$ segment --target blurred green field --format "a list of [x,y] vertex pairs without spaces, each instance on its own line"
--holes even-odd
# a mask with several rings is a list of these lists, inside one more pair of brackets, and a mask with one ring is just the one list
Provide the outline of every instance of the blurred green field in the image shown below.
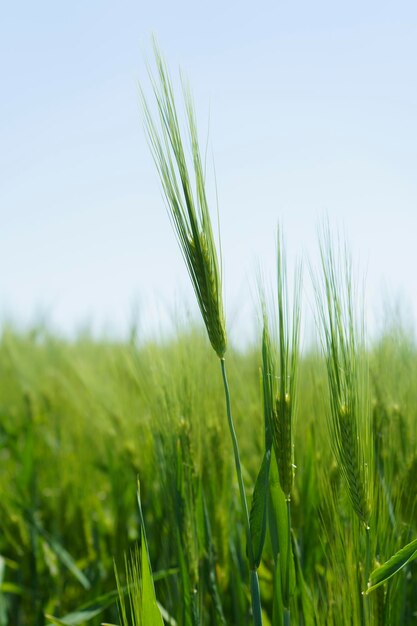
[[[136,544],[140,531],[136,492],[138,475],[156,594],[168,623],[185,624],[180,562],[183,558],[191,581],[195,579],[201,623],[243,626],[251,623],[248,567],[245,555],[245,539],[218,362],[202,330],[178,332],[178,337],[158,343],[117,343],[82,338],[68,343],[40,329],[24,334],[5,328],[0,339],[0,626],[46,625],[45,613],[60,618],[83,607],[85,612],[63,623],[120,624],[114,593],[116,587],[114,565],[124,580],[124,556]],[[329,394],[324,359],[313,351],[301,357],[298,388],[299,404],[295,436],[295,476],[292,503],[292,526],[297,548],[297,578],[292,603],[292,623],[305,623],[304,614],[311,614],[317,624],[360,624],[358,569],[363,566],[362,540],[346,494],[346,488],[331,449],[326,417],[329,410]],[[377,530],[374,551],[381,563],[417,536],[416,501],[417,469],[417,351],[411,335],[393,325],[369,350],[370,403],[376,483],[372,516]],[[230,350],[228,365],[232,402],[249,502],[263,455],[264,425],[260,376],[261,346],[241,352]],[[417,620],[417,563],[413,560],[381,589],[370,596],[378,624],[411,624]],[[265,625],[272,623],[274,561],[268,534],[259,572]],[[304,602],[312,604],[306,613]]]

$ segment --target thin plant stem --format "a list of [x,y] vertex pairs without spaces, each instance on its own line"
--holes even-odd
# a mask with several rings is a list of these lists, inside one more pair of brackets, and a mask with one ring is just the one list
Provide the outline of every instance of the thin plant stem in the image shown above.
[[368,581],[370,572],[370,556],[371,558],[370,549],[370,528],[368,524],[366,527],[366,551],[365,572],[365,582],[367,585]]
[[251,598],[254,626],[262,626],[262,618],[261,603],[259,582],[257,570],[255,569],[251,569],[250,574]]
[[288,534],[287,543],[286,566],[286,583],[285,581],[286,596],[284,600],[285,604],[284,609],[284,626],[290,626],[290,563],[291,541],[291,499],[289,495],[286,500],[287,514],[287,518]]
[[254,626],[262,626],[262,619],[260,593],[258,576],[254,562],[250,528],[249,513],[242,473],[238,443],[232,415],[229,389],[226,371],[225,359],[221,357],[220,361],[225,393],[227,415],[229,428],[232,441],[236,471],[238,481],[241,504],[243,511],[246,534],[247,546],[251,581],[250,579],[252,607]]
[[[370,562],[371,558],[370,547],[370,528],[367,523],[365,529],[366,545],[365,568],[364,577],[365,575],[365,590],[368,583],[370,572]],[[365,624],[370,624],[370,604],[369,600],[365,594],[363,594],[364,610],[364,618]]]
[[235,464],[239,488],[241,503],[243,509],[246,535],[248,543],[249,560],[252,561],[252,547],[249,540],[251,536],[249,518],[249,514],[242,473],[239,449],[231,410],[230,393],[228,383],[224,358],[220,359],[224,386],[226,401],[226,406],[228,422],[233,447]]

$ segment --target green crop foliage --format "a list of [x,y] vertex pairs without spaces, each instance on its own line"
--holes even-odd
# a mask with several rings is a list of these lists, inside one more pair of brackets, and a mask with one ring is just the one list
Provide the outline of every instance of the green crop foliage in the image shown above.
[[[103,622],[119,624],[114,562],[123,588],[125,559],[140,539],[140,520],[136,495],[137,475],[141,477],[142,507],[158,604],[180,625],[190,606],[184,594],[184,580],[197,587],[200,624],[251,624],[249,574],[246,558],[246,537],[224,411],[222,383],[210,345],[201,330],[183,331],[167,342],[138,345],[107,343],[81,338],[69,344],[39,329],[25,335],[4,329],[0,342],[0,454],[2,469],[0,476],[0,624],[47,624],[45,613],[60,619],[75,613],[95,626]],[[362,624],[366,545],[362,523],[353,509],[346,479],[329,442],[328,413],[331,409],[325,361],[319,351],[301,354],[298,361],[297,420],[293,434],[296,466],[291,501],[291,520],[294,561],[291,623]],[[400,329],[390,328],[367,352],[369,363],[369,404],[375,453],[372,492],[370,587],[382,578],[378,569],[417,537],[415,484],[417,477],[416,435],[417,353],[413,340]],[[249,501],[265,454],[265,431],[260,377],[261,349],[236,352],[229,346],[230,391],[235,403],[236,432],[239,439],[243,471]],[[383,624],[410,624],[417,607],[415,593],[416,561],[404,558],[404,566],[367,596],[372,618]],[[285,546],[287,532],[268,521],[258,569],[264,624],[280,623],[276,604],[277,546]],[[277,516],[286,519],[285,501],[275,460],[269,474],[271,499]],[[256,498],[263,496],[262,473]]]

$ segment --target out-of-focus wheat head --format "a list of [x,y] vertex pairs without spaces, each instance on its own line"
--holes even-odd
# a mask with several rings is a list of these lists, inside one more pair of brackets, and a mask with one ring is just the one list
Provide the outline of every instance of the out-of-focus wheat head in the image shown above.
[[329,430],[333,449],[346,483],[349,496],[353,509],[361,521],[368,527],[370,515],[370,478],[369,473],[372,466],[372,453],[369,428],[370,423],[366,398],[367,376],[366,368],[362,362],[363,349],[362,340],[363,331],[358,323],[355,307],[351,262],[346,247],[343,253],[336,256],[331,241],[328,225],[324,230],[321,242],[321,254],[323,282],[321,288],[316,283],[316,292],[321,325],[322,341],[326,359],[330,397]]

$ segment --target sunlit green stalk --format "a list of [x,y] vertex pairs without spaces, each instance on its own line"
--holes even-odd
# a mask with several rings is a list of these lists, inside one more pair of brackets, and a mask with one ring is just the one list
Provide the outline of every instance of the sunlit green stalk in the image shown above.
[[229,389],[226,371],[225,359],[221,357],[220,361],[226,401],[226,406],[229,429],[232,441],[236,472],[238,481],[241,504],[243,510],[250,572],[250,580],[252,607],[254,626],[262,626],[262,618],[260,592],[258,576],[254,561],[251,537],[249,514],[245,490],[242,473],[239,449],[237,438],[232,415]]
[[232,441],[235,464],[240,496],[244,517],[246,536],[248,543],[249,557],[251,557],[252,549],[249,541],[250,537],[250,533],[249,514],[243,479],[241,468],[240,454],[231,409],[230,394],[226,372],[225,359],[220,359],[223,380],[225,393],[227,414],[229,429]]
[[[369,579],[370,569],[371,552],[370,547],[370,529],[369,525],[366,525],[365,530],[366,543],[365,566],[364,581],[365,579],[365,587],[367,584]],[[370,625],[370,604],[369,600],[365,594],[363,595],[364,611],[364,620],[366,625]]]
[[287,516],[287,521],[288,543],[286,559],[286,580],[285,584],[286,596],[284,599],[284,625],[289,626],[290,622],[290,563],[291,545],[292,547],[291,538],[291,499],[289,496],[286,500]]

